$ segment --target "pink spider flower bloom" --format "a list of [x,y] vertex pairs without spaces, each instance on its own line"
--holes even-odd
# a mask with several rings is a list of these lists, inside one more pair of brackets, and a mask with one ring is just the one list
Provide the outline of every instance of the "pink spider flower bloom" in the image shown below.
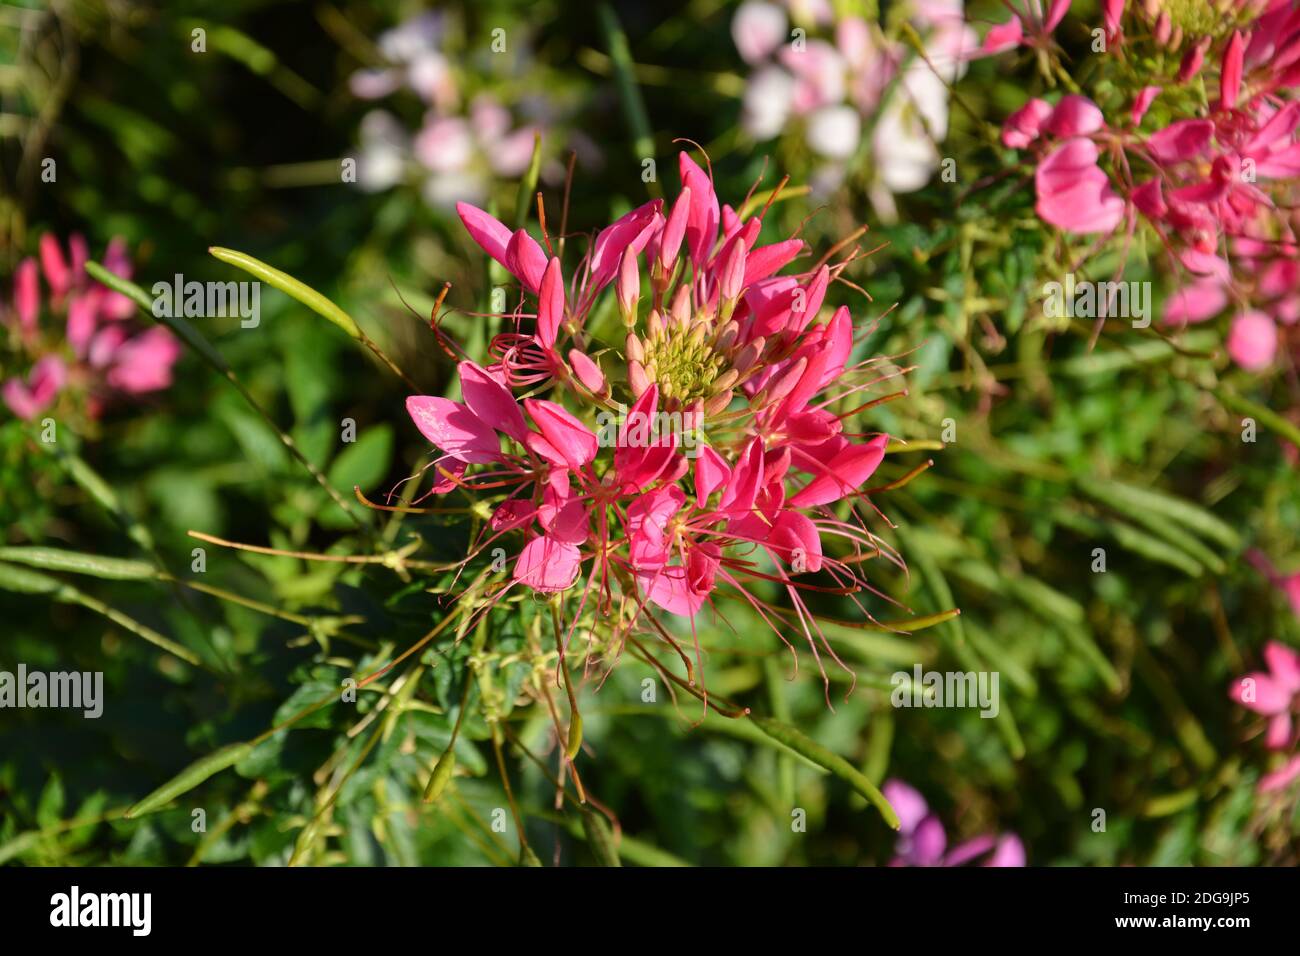
[[1230,698],[1252,711],[1269,719],[1264,741],[1270,749],[1284,749],[1294,744],[1293,727],[1293,714],[1300,703],[1300,653],[1276,641],[1271,641],[1265,647],[1264,656],[1269,672],[1252,672],[1245,675],[1233,684],[1229,691]]
[[[1231,699],[1268,720],[1265,736],[1265,745],[1274,750],[1290,750],[1297,744],[1294,715],[1300,708],[1300,653],[1275,640],[1265,646],[1264,656],[1268,671],[1247,673],[1228,689]],[[1262,776],[1257,786],[1260,793],[1280,790],[1300,776],[1300,753],[1294,753],[1281,767]]]
[[[126,297],[92,280],[84,269],[88,256],[84,240],[76,235],[69,241],[69,257],[51,234],[41,236],[38,259],[25,259],[16,270],[11,326],[16,327],[22,350],[33,362],[27,377],[11,377],[0,388],[0,396],[14,415],[30,421],[50,407],[64,390],[73,389],[86,393],[88,413],[96,416],[106,403],[125,396],[137,396],[167,388],[172,383],[172,368],[180,354],[180,345],[168,330],[158,325],[139,333],[128,320],[136,306]],[[124,240],[113,239],[104,252],[103,263],[109,271],[126,279],[132,274]],[[62,338],[41,327],[41,275],[48,286],[47,312],[66,319]]]
[[1027,864],[1023,843],[1016,834],[982,835],[963,842],[949,850],[945,828],[937,815],[931,813],[923,796],[914,788],[898,779],[889,779],[882,787],[882,792],[899,817],[900,825],[895,857],[889,866],[960,866],[983,858],[981,865],[988,867],[1022,867]]
[[[515,277],[537,306],[511,314],[512,329],[496,336],[490,347],[493,364],[459,363],[462,401],[419,395],[407,400],[416,427],[440,450],[434,493],[492,491],[502,494],[470,558],[511,532],[522,532],[525,542],[513,565],[512,582],[546,594],[574,587],[588,568],[582,598],[611,609],[616,594],[634,602],[633,620],[650,606],[691,619],[726,585],[780,630],[795,626],[833,655],[800,597],[802,574],[829,575],[834,593],[853,594],[864,586],[857,566],[880,546],[852,508],[847,521],[827,507],[846,498],[865,500],[862,489],[883,458],[888,437],[847,434],[833,404],[875,383],[858,381],[871,363],[852,364],[853,328],[847,307],[819,322],[828,285],[844,264],[779,276],[805,249],[798,237],[758,246],[762,215],[746,218],[717,200],[710,175],[683,152],[680,157],[682,190],[669,210],[658,199],[633,210],[599,233],[568,280],[560,259],[522,229],[513,232],[482,210],[462,204],[458,211],[471,236]],[[601,347],[588,325],[610,284],[624,332],[621,347]],[[745,588],[745,579],[773,580],[792,597],[794,613],[767,608]],[[841,559],[824,553],[821,539],[828,534],[847,540],[854,554]]]

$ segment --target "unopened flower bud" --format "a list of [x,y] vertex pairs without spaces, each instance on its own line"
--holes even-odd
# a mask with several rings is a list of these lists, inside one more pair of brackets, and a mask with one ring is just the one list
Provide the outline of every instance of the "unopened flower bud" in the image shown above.
[[1177,83],[1185,83],[1199,72],[1204,61],[1205,55],[1213,38],[1206,36],[1189,50],[1182,60],[1177,78]]
[[734,386],[739,380],[739,373],[733,367],[717,378],[713,384],[714,390],[728,390]]
[[1156,21],[1153,33],[1155,39],[1159,44],[1163,46],[1168,44],[1172,35],[1172,23],[1170,15],[1167,10],[1162,10]]
[[649,388],[651,383],[642,364],[636,361],[630,361],[628,369],[628,381],[634,395],[638,399]]
[[658,310],[652,309],[647,317],[646,324],[649,338],[653,341],[662,338],[665,330],[663,320]]
[[727,408],[731,401],[733,394],[731,389],[714,395],[705,402],[705,415],[709,417],[715,416],[719,414]]
[[641,341],[635,334],[629,333],[626,339],[625,352],[628,360],[644,363],[645,358],[645,353],[643,345]]
[[630,244],[625,250],[622,257],[616,289],[616,293],[621,312],[626,324],[630,326],[635,322],[636,313],[640,292],[640,277],[636,254],[633,248]]
[[684,328],[689,324],[691,317],[691,290],[689,286],[683,285],[676,290],[670,306],[670,314],[673,320],[679,327]]
[[733,320],[728,322],[723,326],[718,335],[715,344],[717,349],[724,352],[730,350],[736,339],[739,333],[739,326],[737,322]]
[[746,345],[740,352],[733,363],[733,367],[742,374],[748,371],[761,354],[766,345],[766,340],[762,337],[758,337]]
[[721,299],[725,301],[733,301],[738,298],[742,290],[747,256],[747,249],[742,235],[736,235],[724,251],[721,263],[721,272],[719,280],[719,290]]

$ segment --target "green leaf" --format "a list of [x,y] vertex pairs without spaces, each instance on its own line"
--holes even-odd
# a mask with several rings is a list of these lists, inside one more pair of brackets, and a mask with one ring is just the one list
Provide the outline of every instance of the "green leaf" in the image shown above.
[[354,443],[347,444],[329,468],[328,479],[334,486],[348,489],[359,487],[364,491],[369,490],[380,482],[389,470],[393,447],[393,428],[387,424],[380,424],[367,429],[359,435]]

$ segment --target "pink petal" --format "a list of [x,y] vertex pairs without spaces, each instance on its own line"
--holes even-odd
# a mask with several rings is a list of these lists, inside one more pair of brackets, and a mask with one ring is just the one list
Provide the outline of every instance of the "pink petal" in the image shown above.
[[819,571],[822,564],[822,550],[819,532],[812,520],[798,511],[782,510],[773,524],[766,543],[798,573]]
[[84,356],[97,327],[100,295],[98,289],[93,289],[73,297],[68,301],[68,315],[66,333],[69,344],[78,356]]
[[1023,25],[1019,17],[1014,16],[1009,22],[992,27],[985,36],[977,55],[982,56],[994,55],[1011,49],[1019,45],[1023,38]]
[[1132,120],[1135,126],[1140,124],[1154,100],[1163,89],[1158,86],[1144,86],[1135,99],[1131,114]]
[[1164,321],[1169,324],[1193,324],[1205,321],[1219,314],[1228,305],[1228,296],[1227,289],[1215,279],[1197,281],[1177,291],[1167,300],[1164,310]]
[[1239,30],[1233,33],[1224,54],[1220,82],[1220,107],[1234,108],[1240,95],[1243,68],[1244,50],[1244,38]]
[[1258,311],[1248,311],[1238,316],[1233,320],[1226,345],[1228,353],[1239,366],[1248,371],[1259,371],[1268,367],[1273,361],[1278,345],[1277,325],[1270,316]]
[[1051,33],[1064,17],[1070,7],[1072,0],[1053,0],[1044,21],[1044,33]]
[[21,261],[15,272],[14,301],[20,327],[26,334],[35,330],[40,307],[40,289],[37,263],[35,259],[28,258]]
[[506,264],[506,247],[511,238],[511,232],[506,226],[486,212],[468,203],[460,202],[456,204],[457,212],[470,236],[490,256],[505,268]]
[[988,867],[1001,867],[1006,868],[1026,866],[1026,856],[1023,844],[1019,837],[1013,834],[1008,834],[998,838],[996,846],[991,857],[984,865]]
[[943,865],[949,867],[961,866],[993,849],[996,843],[995,838],[991,835],[982,835],[960,843],[948,852],[943,861]]
[[1285,712],[1271,716],[1266,729],[1265,740],[1266,746],[1272,749],[1283,749],[1287,747],[1291,736],[1292,723],[1290,713]]
[[[112,274],[125,279],[131,279],[133,272],[125,240],[121,237],[113,237],[105,250],[103,265]],[[100,315],[108,320],[119,321],[129,318],[135,313],[136,305],[132,300],[123,294],[109,290],[105,287],[99,286],[104,289],[100,307]]]
[[465,402],[474,417],[519,441],[524,442],[529,431],[519,406],[510,390],[481,367],[470,361],[462,361],[458,367],[462,393]]
[[[1291,703],[1293,693],[1270,675],[1260,672],[1253,672],[1245,675],[1230,686],[1229,691],[1230,699],[1252,711],[1266,716],[1270,716],[1286,711]],[[1253,692],[1253,700],[1246,700],[1247,694]]]
[[106,375],[109,386],[129,394],[140,394],[165,389],[172,384],[172,368],[181,353],[180,343],[168,329],[158,326],[154,326],[137,336],[126,341],[115,351],[113,364]]
[[658,253],[658,259],[665,272],[670,273],[674,265],[681,245],[692,208],[690,187],[684,186],[663,228]]
[[748,253],[744,268],[744,285],[748,286],[755,282],[770,277],[796,258],[804,250],[804,242],[800,239],[790,239],[752,250]]
[[467,405],[438,396],[417,396],[406,398],[406,409],[417,427],[426,438],[452,458],[469,463],[483,463],[500,458],[499,440],[492,427],[477,417]]
[[750,511],[763,484],[764,449],[762,438],[753,438],[749,443],[733,470],[731,481],[726,486],[719,505],[719,510],[739,514],[744,514]]
[[1043,220],[1068,231],[1083,234],[1112,232],[1124,216],[1125,202],[1111,190],[1108,177],[1098,168],[1096,146],[1087,138],[1074,138],[1063,143],[1044,159],[1035,174],[1037,196],[1036,211]]
[[546,256],[541,246],[523,229],[519,229],[512,236],[506,246],[506,268],[517,277],[528,291],[537,293],[548,265]]
[[515,579],[537,591],[550,592],[565,590],[575,582],[580,569],[581,553],[575,545],[555,540],[546,536],[539,536],[530,541],[524,548],[516,562],[513,574]]
[[1175,122],[1150,136],[1146,144],[1158,162],[1171,163],[1196,159],[1202,155],[1209,143],[1214,131],[1213,123],[1209,120],[1189,119]]
[[911,857],[913,864],[921,866],[933,866],[941,863],[946,847],[946,833],[938,817],[931,815],[922,820],[912,835],[910,851],[907,855]]
[[821,465],[822,470],[805,486],[789,500],[789,507],[806,507],[830,503],[838,500],[853,492],[872,475],[883,459],[889,436],[880,435],[863,445],[848,444],[828,462]]
[[1100,109],[1088,98],[1077,94],[1067,94],[1058,103],[1044,124],[1044,129],[1054,135],[1064,138],[1088,135],[1101,129],[1104,125],[1103,117]]
[[1300,775],[1300,753],[1289,760],[1277,771],[1262,776],[1258,784],[1258,792],[1269,792],[1279,790],[1287,786]]
[[565,291],[560,260],[554,256],[546,266],[540,285],[537,324],[537,336],[543,347],[550,349],[554,347],[565,312]]
[[569,362],[578,380],[591,392],[598,395],[607,391],[607,381],[597,362],[575,347],[569,351],[568,356]]
[[574,470],[579,469],[593,460],[598,450],[598,438],[568,411],[556,403],[547,400],[525,399],[524,404],[529,416],[538,427],[549,450],[559,454],[559,460],[552,458],[539,447],[538,452],[554,462]]
[[1043,124],[1054,110],[1051,104],[1039,98],[1032,98],[1020,108],[1008,116],[1003,125],[1002,142],[1010,148],[1024,149],[1039,137]]
[[662,206],[662,200],[656,199],[637,208],[621,217],[598,234],[592,248],[589,285],[593,295],[612,281],[619,269],[625,250],[631,247],[638,255],[650,240],[652,227]]
[[1270,672],[1280,685],[1294,694],[1300,693],[1300,652],[1277,641],[1270,641],[1264,648],[1264,658]]
[[541,276],[546,266],[546,257],[540,246],[522,230],[513,235],[507,227],[488,213],[468,203],[457,202],[456,210],[470,236],[491,257],[510,272],[531,292],[537,292]]
[[889,779],[881,786],[881,791],[900,821],[900,834],[910,835],[929,814],[928,805],[920,792],[903,781],[896,779]]
[[732,472],[723,458],[710,445],[701,446],[695,465],[695,483],[698,503],[702,507],[710,494],[729,480]]
[[47,232],[40,237],[39,248],[41,265],[53,297],[60,301],[72,286],[72,275],[64,258],[57,239]]
[[680,152],[679,157],[679,167],[682,185],[690,189],[692,198],[691,212],[686,229],[686,236],[692,260],[697,267],[703,265],[708,258],[717,238],[720,219],[720,208],[711,178],[694,162],[686,152]]

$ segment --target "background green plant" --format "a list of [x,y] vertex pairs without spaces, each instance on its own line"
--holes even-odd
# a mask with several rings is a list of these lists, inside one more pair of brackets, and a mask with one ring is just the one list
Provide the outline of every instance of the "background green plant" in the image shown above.
[[[657,672],[631,647],[604,686],[581,691],[584,789],[619,822],[614,853],[628,864],[854,864],[888,861],[894,837],[852,779],[904,778],[923,791],[956,835],[1015,830],[1035,864],[1294,864],[1297,828],[1295,792],[1266,802],[1253,789],[1267,761],[1252,720],[1226,697],[1229,680],[1256,666],[1265,640],[1300,641],[1300,626],[1281,598],[1241,557],[1252,546],[1295,569],[1300,487],[1277,434],[1241,441],[1242,401],[1284,408],[1291,382],[1262,383],[1227,371],[1213,331],[1167,343],[1157,336],[1053,326],[1038,315],[1033,295],[1056,250],[1035,225],[1023,182],[975,192],[938,183],[904,201],[900,225],[882,229],[853,189],[819,200],[792,189],[768,216],[768,235],[804,231],[817,251],[865,223],[864,250],[883,246],[846,273],[873,298],[837,286],[832,296],[877,328],[859,348],[909,368],[906,397],[871,412],[870,425],[914,443],[880,470],[891,481],[932,457],[933,468],[880,500],[910,570],[879,573],[876,617],[894,622],[960,607],[961,615],[913,632],[843,627],[833,635],[858,684],[831,668],[829,695],[807,658],[797,673],[778,639],[738,603],[702,631],[710,691],[791,728],[845,762],[834,771],[753,720],[711,714],[679,687],[675,706]],[[174,388],[151,408],[112,413],[97,436],[42,453],[24,422],[1,423],[0,666],[104,671],[108,704],[97,722],[50,711],[0,711],[0,861],[31,864],[186,863],[510,864],[527,860],[512,813],[506,835],[492,831],[493,812],[509,808],[501,767],[540,862],[611,862],[604,817],[555,800],[556,735],[544,707],[516,707],[518,688],[555,672],[546,607],[520,600],[457,642],[450,574],[432,568],[460,558],[471,513],[394,517],[361,509],[350,488],[378,497],[422,464],[427,449],[401,408],[409,388],[369,351],[291,297],[264,289],[259,329],[208,319],[197,329],[247,394],[190,347]],[[451,366],[424,326],[439,289],[457,310],[485,310],[493,277],[454,222],[401,191],[369,196],[316,173],[352,151],[362,106],[347,96],[346,75],[359,64],[346,30],[372,37],[418,4],[201,2],[160,5],[88,2],[9,8],[3,27],[3,259],[7,272],[43,230],[131,241],[138,280],[239,278],[207,248],[233,247],[284,270],[339,304],[422,391],[442,392]],[[760,176],[805,181],[797,152],[747,145],[735,130],[742,69],[727,36],[731,5],[696,1],[661,10],[626,3],[598,16],[575,4],[456,4],[467,38],[519,24],[531,34],[541,82],[561,82],[584,102],[583,125],[606,159],[573,181],[569,220],[583,230],[675,186],[675,138],[706,146],[721,197],[741,197]],[[917,664],[940,669],[997,669],[1002,676],[1003,716],[889,707],[889,675]],[[194,788],[128,821],[126,810],[195,761],[244,741],[232,767],[191,772]],[[257,554],[197,541],[188,530],[287,551],[344,557],[392,555],[419,537],[414,567]],[[323,706],[273,734],[267,732],[391,660],[441,624],[447,629],[348,703]],[[977,116],[999,121],[1010,79],[980,65],[962,90]],[[1006,161],[954,113],[952,147],[983,173]],[[454,733],[455,772],[435,804],[420,798]],[[486,343],[487,321],[453,313],[446,328],[472,349]],[[278,427],[361,519],[359,528],[276,436]],[[57,189],[33,180],[30,156],[51,154],[61,163]],[[492,202],[504,219],[518,207],[518,185],[501,183]],[[208,25],[211,52],[197,59],[186,41],[195,22]],[[641,181],[647,142],[663,181]],[[343,418],[357,422],[357,443],[338,442]],[[791,830],[791,809],[807,810],[807,833]],[[207,833],[191,830],[193,808],[207,811]],[[206,546],[206,572],[191,571],[195,546]],[[1106,549],[1107,572],[1092,572],[1095,547]],[[644,679],[656,680],[657,702],[643,702]],[[1092,830],[1094,808],[1107,812],[1105,833]]]

